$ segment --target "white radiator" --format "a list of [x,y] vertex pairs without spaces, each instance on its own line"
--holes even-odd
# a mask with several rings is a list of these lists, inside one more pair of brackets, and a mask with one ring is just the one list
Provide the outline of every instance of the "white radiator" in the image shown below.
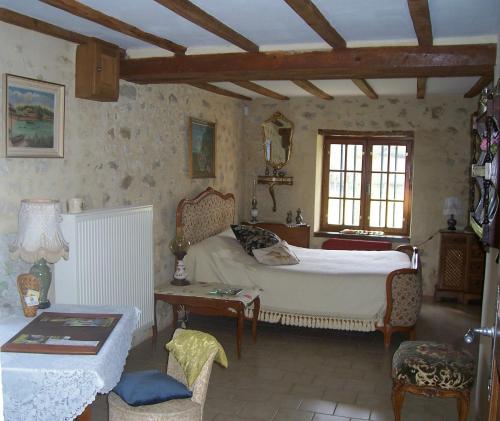
[[142,311],[138,328],[150,327],[153,322],[153,297],[154,291],[153,268],[153,206],[141,206],[110,209],[89,210],[78,214],[63,214],[61,226],[64,237],[69,244],[69,259],[57,262],[54,269],[55,303],[109,305],[134,305]]

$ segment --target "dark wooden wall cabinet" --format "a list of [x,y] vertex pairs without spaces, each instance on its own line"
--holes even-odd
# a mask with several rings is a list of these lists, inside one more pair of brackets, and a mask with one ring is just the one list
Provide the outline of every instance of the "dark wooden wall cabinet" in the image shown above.
[[75,90],[75,96],[79,98],[87,99],[106,102],[117,101],[119,93],[120,53],[118,49],[101,43],[97,41],[77,46],[76,59]]
[[255,224],[243,223],[249,225],[254,225],[260,228],[266,229],[274,233],[289,244],[295,246],[300,247],[309,248],[310,244],[310,226],[305,224],[303,225],[288,225],[280,223],[268,222],[260,222]]
[[450,298],[456,298],[458,302],[463,303],[480,299],[482,295],[484,274],[485,258],[485,254],[479,240],[473,232],[454,231],[442,230],[440,233],[440,245],[438,282],[435,288],[435,299],[438,300],[443,297]]

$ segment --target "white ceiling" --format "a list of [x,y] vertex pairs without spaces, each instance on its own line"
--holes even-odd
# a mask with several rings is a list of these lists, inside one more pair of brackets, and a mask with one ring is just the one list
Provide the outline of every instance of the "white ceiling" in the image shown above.
[[[190,0],[195,4],[260,46],[262,50],[321,49],[330,47],[282,0]],[[397,45],[417,45],[416,39],[406,0],[313,0],[315,4],[350,46]],[[239,48],[193,24],[152,0],[80,0],[85,4],[136,26],[145,31],[171,40],[188,48],[188,53],[241,51]],[[500,0],[429,0],[434,39],[435,44],[497,42],[500,29]],[[0,0],[0,5],[19,12],[89,36],[94,36],[117,44],[126,49],[131,57],[170,55],[166,51],[72,15],[35,0]],[[472,85],[477,78],[448,78],[444,79],[428,79],[427,94],[447,93],[463,95]],[[416,95],[416,81],[412,79],[368,80],[379,95]],[[338,80],[314,82],[322,89],[334,96],[363,95],[351,81]],[[258,83],[289,97],[309,95],[289,81],[260,81]],[[217,83],[217,85],[254,98],[259,95],[229,83]]]

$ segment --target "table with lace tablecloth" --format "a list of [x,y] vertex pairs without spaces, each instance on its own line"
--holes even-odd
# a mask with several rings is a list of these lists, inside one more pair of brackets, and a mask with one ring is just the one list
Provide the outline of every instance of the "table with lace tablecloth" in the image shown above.
[[[109,313],[122,314],[121,318],[97,355],[42,354],[1,352],[1,362],[4,398],[4,415],[6,420],[11,421],[21,420],[26,421],[32,420],[43,421],[70,420],[81,414],[89,404],[94,401],[97,393],[107,393],[117,384],[121,376],[132,341],[133,334],[138,322],[140,313],[136,307],[111,306],[55,305],[46,311],[73,313]],[[33,319],[15,316],[0,321],[0,344],[6,342]]]

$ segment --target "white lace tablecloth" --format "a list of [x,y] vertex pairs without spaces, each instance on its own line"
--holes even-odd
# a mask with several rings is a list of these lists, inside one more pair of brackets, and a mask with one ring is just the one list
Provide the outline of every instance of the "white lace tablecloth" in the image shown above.
[[[29,420],[43,421],[70,420],[81,414],[87,405],[94,401],[97,393],[107,393],[117,384],[121,376],[132,341],[133,334],[138,322],[140,313],[136,307],[55,305],[46,311],[85,313],[122,313],[122,317],[97,355],[71,355],[15,353],[5,352],[1,353],[1,359],[4,401],[4,415],[6,421]],[[0,321],[0,344],[4,343],[33,319],[22,317],[12,317]]]

